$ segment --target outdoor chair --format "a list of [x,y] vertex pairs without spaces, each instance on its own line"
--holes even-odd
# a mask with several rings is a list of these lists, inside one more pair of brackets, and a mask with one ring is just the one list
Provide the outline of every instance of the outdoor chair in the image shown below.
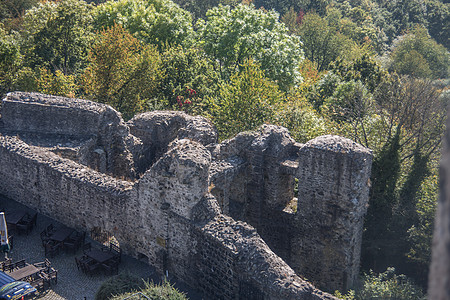
[[37,289],[39,292],[43,292],[41,291],[45,290],[45,285],[44,278],[41,277],[41,274],[39,274],[39,277],[34,279],[30,282],[30,285]]
[[45,229],[40,233],[40,237],[42,241],[44,241],[49,240],[49,236],[46,229]]
[[101,264],[97,262],[93,261],[89,262],[91,263],[86,263],[85,266],[85,270],[88,275],[92,275],[98,273],[101,269]]
[[87,243],[83,245],[82,248],[82,249],[84,253],[92,248],[91,243]]
[[121,258],[122,252],[121,248],[116,245],[111,243],[110,246],[110,250],[118,260],[119,264],[121,262]]
[[11,271],[13,269],[13,265],[14,265],[11,258],[9,258],[6,260],[1,262],[0,266],[2,271],[4,272]]
[[49,270],[47,274],[48,274],[50,282],[49,280],[49,282],[56,284],[57,284],[57,272],[58,274],[57,270],[51,267],[50,269],[49,267]]
[[20,260],[14,263],[13,267],[13,271],[14,270],[20,269],[26,266],[26,264],[25,259],[21,259],[23,260]]
[[61,247],[61,245],[57,243],[56,244],[50,241],[46,241],[48,242],[43,243],[46,257],[48,256],[53,257],[58,254],[59,254]]
[[31,222],[31,220],[24,220],[16,224],[16,232],[19,234],[26,234],[30,233],[33,227],[33,225]]
[[103,270],[105,275],[117,275],[118,273],[118,265],[114,263],[103,263],[101,266]]
[[34,266],[42,268],[49,269],[51,267],[51,263],[46,257],[45,261],[37,263],[34,264]]

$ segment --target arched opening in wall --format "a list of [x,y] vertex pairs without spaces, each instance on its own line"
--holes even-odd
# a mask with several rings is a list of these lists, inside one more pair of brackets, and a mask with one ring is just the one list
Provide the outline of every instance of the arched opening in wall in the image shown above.
[[297,212],[298,199],[298,195],[299,179],[297,178],[293,178],[292,183],[292,187],[291,185],[292,190],[291,195],[292,193],[292,198],[287,203],[284,209],[283,210],[284,212],[294,214]]

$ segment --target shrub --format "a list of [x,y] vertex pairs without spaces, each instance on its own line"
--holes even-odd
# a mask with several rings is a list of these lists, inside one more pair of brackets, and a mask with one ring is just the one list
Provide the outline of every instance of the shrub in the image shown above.
[[425,298],[420,288],[416,286],[404,275],[395,275],[395,269],[391,267],[384,272],[377,275],[371,271],[367,274],[364,275],[364,281],[362,289],[357,294],[356,299],[375,299],[410,300],[421,300]]
[[128,274],[120,274],[110,278],[102,283],[95,296],[95,300],[109,300],[112,296],[122,294],[129,292],[134,292],[140,289],[145,286],[145,282],[141,279],[135,276]]
[[[153,300],[187,300],[187,297],[181,292],[176,289],[169,283],[166,280],[162,285],[158,285],[153,283],[145,282],[143,287],[140,292],[146,296]],[[136,292],[123,293],[125,294],[117,295],[109,300],[121,300],[134,294]],[[131,299],[140,299],[138,295],[136,298],[128,298]]]

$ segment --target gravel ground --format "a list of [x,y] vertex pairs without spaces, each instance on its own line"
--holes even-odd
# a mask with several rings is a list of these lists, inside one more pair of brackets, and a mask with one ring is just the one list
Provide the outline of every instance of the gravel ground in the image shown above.
[[[49,259],[53,267],[58,270],[58,282],[42,294],[37,297],[37,299],[50,300],[93,300],[96,292],[103,281],[110,277],[101,274],[97,275],[89,276],[78,270],[76,266],[74,257],[83,255],[80,249],[76,254],[62,252],[54,257]],[[37,221],[37,226],[27,235],[22,235],[14,234],[12,251],[7,255],[15,261],[25,259],[27,263],[35,263],[45,261],[45,256],[44,249],[41,242],[39,233],[49,224],[53,223],[55,227],[64,226],[59,223],[44,215],[38,214]],[[121,264],[119,266],[119,273],[126,273],[135,275],[142,278],[156,282],[160,282],[161,276],[157,274],[154,268],[147,264],[131,257],[123,255]],[[0,195],[0,210],[22,210],[33,212],[32,210],[14,201]],[[177,282],[172,280],[172,281],[178,289],[186,293],[190,300],[199,300],[204,298],[196,291],[191,289],[181,282]],[[100,247],[99,243],[87,238],[85,242],[91,242],[93,246]]]

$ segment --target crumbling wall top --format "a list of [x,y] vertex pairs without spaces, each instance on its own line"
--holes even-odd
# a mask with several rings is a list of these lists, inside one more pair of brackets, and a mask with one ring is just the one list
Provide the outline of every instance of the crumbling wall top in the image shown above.
[[362,153],[372,155],[372,150],[369,149],[349,139],[340,136],[332,135],[323,135],[325,136],[320,136],[312,140],[307,142],[304,146],[304,148],[312,148],[326,150],[339,153]]
[[217,142],[217,131],[209,120],[200,116],[191,116],[183,112],[173,111],[153,111],[142,113],[137,115],[128,122],[128,126],[130,127],[132,134],[142,139],[144,143],[151,140],[155,141],[159,141],[167,144],[176,138],[182,139],[187,138],[194,140],[204,145],[212,144]]
[[6,102],[10,101],[17,102],[22,102],[32,104],[39,104],[47,106],[54,106],[70,108],[76,108],[100,113],[105,111],[107,107],[106,105],[87,100],[81,99],[76,99],[49,95],[37,93],[21,92],[9,92],[4,100],[2,101]]

